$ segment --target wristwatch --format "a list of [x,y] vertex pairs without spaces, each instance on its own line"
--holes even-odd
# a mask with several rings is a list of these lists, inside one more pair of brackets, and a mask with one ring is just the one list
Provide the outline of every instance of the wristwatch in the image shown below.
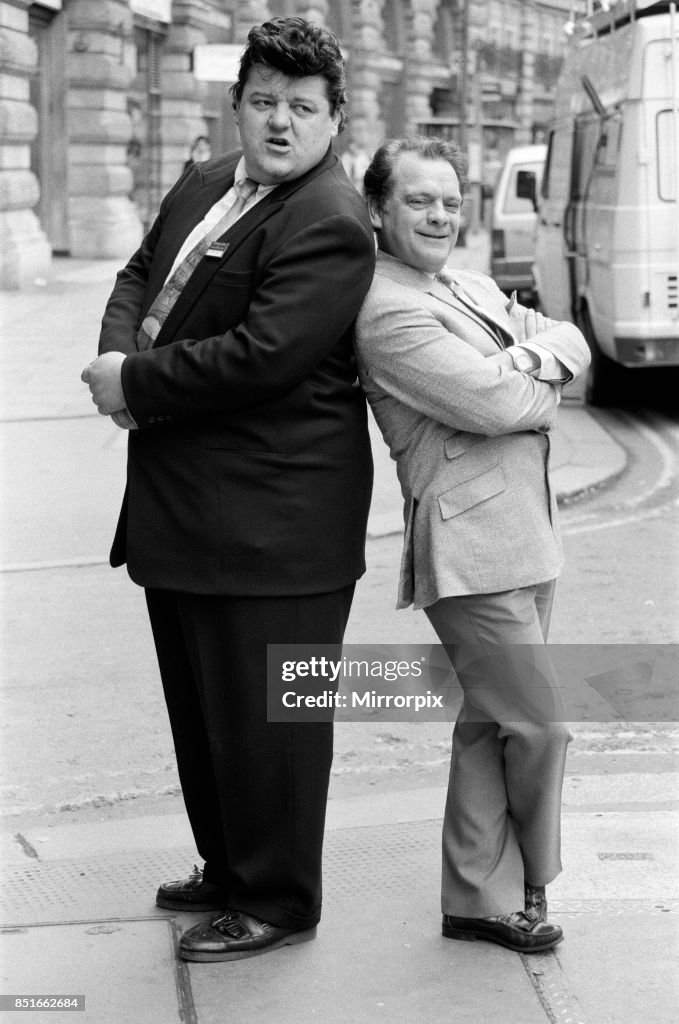
[[519,346],[509,348],[510,354],[515,367],[519,371],[529,375],[535,375],[541,369],[541,361],[539,355],[532,350]]

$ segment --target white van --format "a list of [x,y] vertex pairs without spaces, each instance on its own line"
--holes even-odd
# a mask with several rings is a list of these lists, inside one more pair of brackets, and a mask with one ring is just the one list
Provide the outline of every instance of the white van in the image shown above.
[[512,148],[508,154],[499,176],[493,199],[491,223],[491,275],[500,288],[508,293],[516,289],[522,298],[532,296],[534,292],[533,264],[535,253],[536,216],[535,199],[540,187],[547,149],[546,145],[537,144]]
[[592,17],[576,24],[557,89],[555,119],[551,128],[539,205],[535,271],[541,309],[551,318],[575,320],[587,338],[593,356],[585,394],[593,405],[614,402],[619,365],[636,368],[679,365],[679,17],[676,3],[622,0],[604,5],[594,3]]

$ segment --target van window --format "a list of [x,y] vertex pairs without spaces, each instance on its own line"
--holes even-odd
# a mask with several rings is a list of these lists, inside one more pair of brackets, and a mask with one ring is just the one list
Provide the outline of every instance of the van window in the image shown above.
[[607,117],[604,127],[604,133],[597,157],[597,163],[602,166],[608,168],[613,172],[617,169],[622,136],[622,113],[618,110],[611,116]]
[[661,200],[670,201],[677,201],[677,170],[675,157],[676,153],[676,147],[673,128],[674,124],[673,110],[660,111],[657,117],[657,155],[658,177],[658,193]]
[[534,208],[531,200],[517,196],[517,181],[519,169],[531,172],[536,175],[536,193],[539,193],[542,168],[542,162],[531,162],[514,166],[511,171],[503,207],[503,212],[509,214],[523,213],[534,214]]
[[572,136],[568,128],[551,133],[547,160],[541,193],[543,197],[561,201],[566,205],[570,196],[571,159],[572,153]]

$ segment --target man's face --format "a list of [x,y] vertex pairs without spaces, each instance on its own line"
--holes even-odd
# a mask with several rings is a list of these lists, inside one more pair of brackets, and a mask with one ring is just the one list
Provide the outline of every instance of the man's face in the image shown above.
[[325,78],[320,75],[289,77],[264,65],[255,65],[250,69],[236,113],[248,176],[265,185],[272,185],[297,179],[323,159],[332,138],[338,134],[339,114],[331,115]]
[[407,151],[397,158],[392,175],[392,191],[380,213],[370,202],[371,221],[378,232],[379,248],[410,266],[428,273],[436,273],[444,266],[457,239],[462,201],[457,174],[451,165],[443,159],[429,159]]

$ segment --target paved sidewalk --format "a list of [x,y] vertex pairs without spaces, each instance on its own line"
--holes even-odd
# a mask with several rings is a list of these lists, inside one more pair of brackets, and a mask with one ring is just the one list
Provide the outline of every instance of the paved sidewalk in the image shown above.
[[[245,1024],[271,1020],[279,1024],[378,1024],[447,1024],[451,1022],[519,1024],[674,1024],[677,990],[674,968],[679,907],[673,875],[677,810],[649,812],[670,774],[620,776],[614,802],[607,777],[569,778],[564,809],[566,873],[551,888],[551,917],[565,929],[565,941],[549,954],[522,956],[488,943],[454,942],[441,937],[438,905],[440,816],[446,792],[440,787],[330,801],[325,854],[324,916],[315,942],[235,963],[187,964],[175,958],[180,933],[201,919],[201,915],[171,915],[154,907],[153,894],[159,880],[182,876],[196,859],[185,818],[181,813],[45,829],[36,825],[3,844],[4,875],[0,945],[3,993],[85,996],[84,1020],[97,1024],[222,1024],[233,1019]],[[52,1014],[36,1012],[31,1021],[53,1022]]]
[[[5,880],[0,888],[0,993],[86,996],[84,1020],[93,1024],[221,1024],[232,1019],[247,1024],[268,1020],[281,1024],[436,1024],[458,1020],[474,1024],[639,1024],[669,1024],[676,1019],[676,984],[673,971],[679,913],[674,865],[677,819],[674,775],[664,759],[643,775],[624,759],[568,776],[565,803],[565,873],[551,888],[552,916],[566,931],[566,940],[554,953],[526,958],[487,943],[458,943],[441,938],[438,901],[441,814],[446,790],[442,786],[390,793],[388,784],[366,795],[340,799],[331,792],[325,862],[324,918],[315,942],[234,964],[184,964],[175,955],[178,936],[198,918],[188,915],[173,916],[153,906],[157,882],[185,874],[196,856],[179,799],[164,814],[142,810],[119,820],[103,808],[100,821],[53,823],[7,817],[0,841]],[[56,566],[60,572],[105,560],[124,478],[124,435],[93,411],[78,374],[95,354],[98,322],[118,265],[60,260],[50,283],[32,292],[1,294],[0,396],[5,502],[2,563],[14,569]],[[554,483],[562,501],[601,483],[625,469],[625,453],[578,402],[564,402],[554,440]],[[376,436],[377,483],[370,524],[372,539],[401,531],[400,497],[387,451]],[[480,236],[456,255],[465,265],[481,267],[487,241]],[[49,510],[50,530],[29,529],[38,507]],[[46,761],[57,736],[36,739],[36,757]],[[36,602],[52,594],[45,573],[36,573]],[[110,595],[110,616],[133,613]],[[54,1022],[53,1013],[34,1011],[30,1022]],[[18,643],[39,643],[41,638],[21,636]],[[77,586],[88,587],[87,569]],[[9,1010],[2,1019],[20,1019]]]

